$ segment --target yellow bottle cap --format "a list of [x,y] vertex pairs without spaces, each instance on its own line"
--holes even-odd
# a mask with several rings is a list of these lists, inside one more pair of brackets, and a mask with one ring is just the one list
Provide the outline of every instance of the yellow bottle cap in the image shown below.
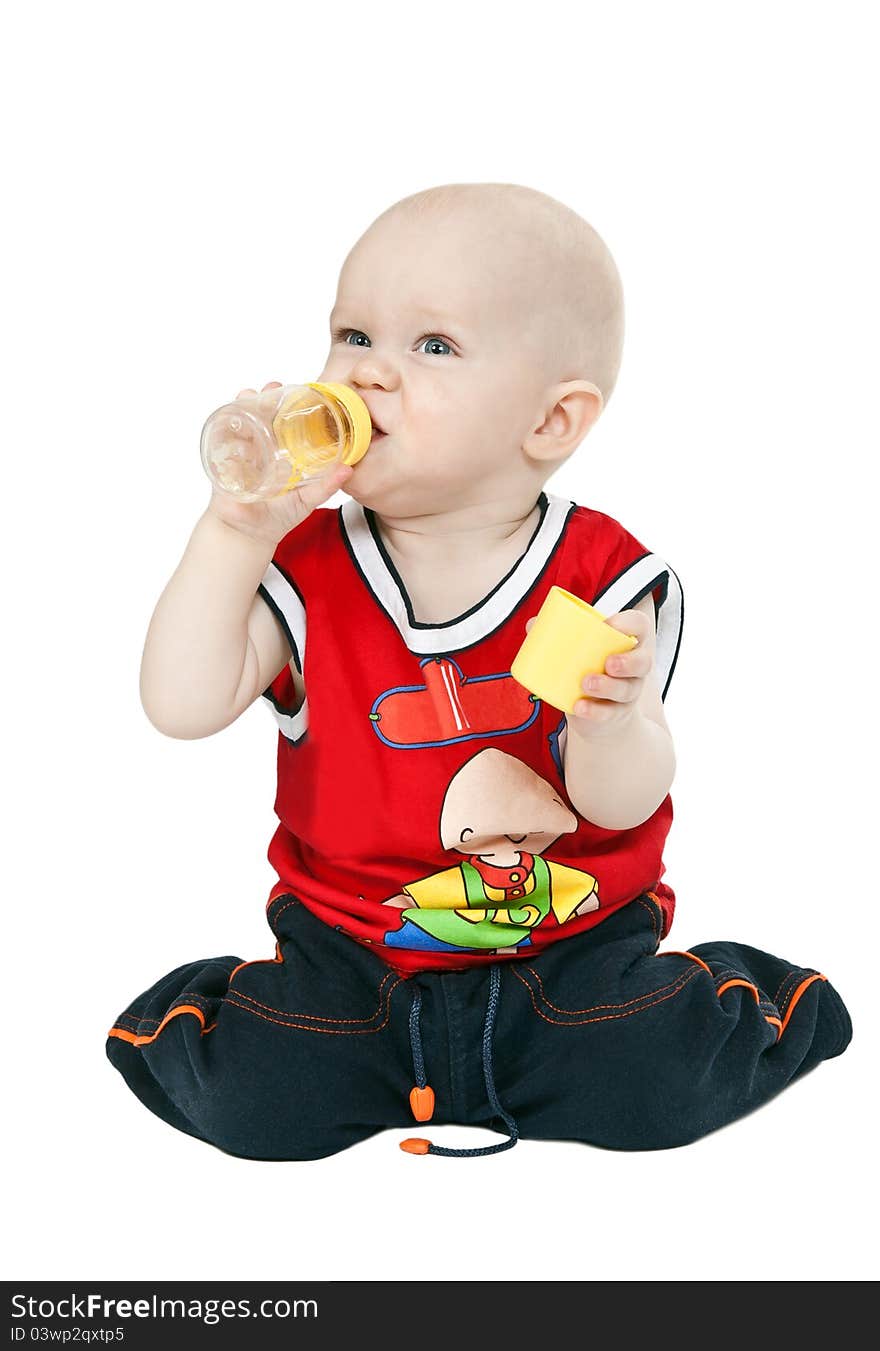
[[343,462],[352,465],[361,459],[370,446],[373,428],[368,408],[358,394],[350,387],[340,383],[328,383],[312,382],[307,386],[323,393],[328,393],[337,399],[346,409],[352,425],[352,443],[348,452],[344,457]]

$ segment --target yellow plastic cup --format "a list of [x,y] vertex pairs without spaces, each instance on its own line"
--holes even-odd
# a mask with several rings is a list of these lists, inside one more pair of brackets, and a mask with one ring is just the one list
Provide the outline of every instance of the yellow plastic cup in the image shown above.
[[535,696],[566,713],[571,713],[577,700],[590,697],[581,689],[581,682],[588,674],[603,674],[608,655],[630,651],[639,641],[633,636],[622,633],[605,622],[606,616],[587,602],[558,586],[552,586],[511,666],[511,675]]

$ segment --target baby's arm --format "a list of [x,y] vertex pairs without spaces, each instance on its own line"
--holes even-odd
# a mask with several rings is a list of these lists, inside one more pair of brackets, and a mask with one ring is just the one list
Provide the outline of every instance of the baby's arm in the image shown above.
[[141,669],[141,699],[148,717],[156,728],[171,737],[194,738],[210,735],[231,723],[270,683],[292,655],[280,624],[256,592],[274,553],[274,544],[247,538],[208,510],[199,520],[180,563],[157,604],[147,634]]
[[159,599],[147,633],[141,669],[141,701],[152,724],[166,735],[183,739],[208,736],[232,723],[271,683],[291,657],[290,645],[280,624],[257,591],[280,540],[347,481],[353,470],[341,465],[334,472],[265,503],[244,504],[215,489],[207,510],[198,522],[179,565]]
[[568,716],[564,766],[566,788],[572,804],[583,818],[605,829],[627,830],[647,820],[665,799],[675,774],[675,753],[655,669],[656,636],[654,602],[650,594],[629,610],[611,617],[612,626],[639,637],[639,644],[634,650],[607,658],[604,675],[597,677],[593,701],[577,701],[573,714]]

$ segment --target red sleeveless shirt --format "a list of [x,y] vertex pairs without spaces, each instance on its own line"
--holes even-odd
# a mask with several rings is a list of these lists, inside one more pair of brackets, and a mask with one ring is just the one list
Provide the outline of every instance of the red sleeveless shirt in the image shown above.
[[555,583],[610,615],[631,607],[651,592],[657,621],[656,674],[664,699],[677,661],[683,618],[682,588],[671,569],[610,516],[542,492],[540,520],[520,559],[489,595],[463,615],[441,624],[420,623],[384,546],[372,512],[350,498],[340,509],[319,508],[280,542],[259,590],[287,633],[306,695],[299,708],[288,666],[263,694],[279,725],[276,828],[268,857],[279,878],[268,899],[293,895],[319,918],[371,947],[397,971],[456,969],[529,952],[593,926],[648,889],[659,899],[668,931],[676,898],[663,878],[662,850],[673,818],[669,795],[646,822],[625,831],[603,829],[582,818],[568,801],[564,782],[565,716],[526,691],[509,673],[526,625]]

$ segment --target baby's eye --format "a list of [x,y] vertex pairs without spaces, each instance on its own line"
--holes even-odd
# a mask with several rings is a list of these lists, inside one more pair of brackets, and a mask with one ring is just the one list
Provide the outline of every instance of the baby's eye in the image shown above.
[[[451,346],[444,340],[435,335],[422,340],[422,347],[426,343],[443,346],[451,353]],[[432,351],[430,354],[434,355],[445,354]]]
[[[366,334],[361,331],[355,330],[340,330],[335,336],[344,342],[349,343],[349,339],[354,338],[366,338],[366,345],[370,345]],[[358,342],[349,344],[351,345],[365,345]]]

